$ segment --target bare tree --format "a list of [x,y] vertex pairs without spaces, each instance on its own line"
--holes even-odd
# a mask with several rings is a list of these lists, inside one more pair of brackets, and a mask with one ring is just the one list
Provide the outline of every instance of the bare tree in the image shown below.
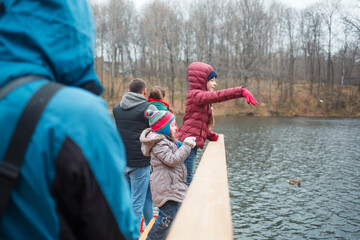
[[123,11],[123,3],[122,1],[114,0],[110,0],[107,7],[107,17],[108,15],[107,23],[108,27],[109,25],[108,38],[108,54],[109,58],[111,61],[111,67],[110,69],[111,77],[110,92],[108,92],[110,98],[114,96],[114,85],[116,74],[118,68],[117,63],[117,57],[119,45],[118,44],[120,41],[120,35],[118,31],[121,25],[121,18],[119,17]]
[[206,56],[206,52],[208,49],[207,42],[207,38],[209,29],[208,22],[208,15],[206,11],[203,9],[207,7],[205,2],[196,1],[198,2],[192,2],[191,13],[190,13],[193,23],[196,27],[194,28],[195,32],[195,40],[197,48],[195,49],[197,61],[201,61],[205,62],[207,61]]
[[165,20],[163,24],[164,39],[167,50],[167,54],[169,58],[171,77],[169,83],[169,89],[171,92],[171,104],[174,105],[175,85],[175,80],[176,66],[178,61],[177,57],[180,51],[180,20],[177,18],[178,14],[174,11],[169,8],[166,11],[166,16]]
[[267,14],[267,18],[265,19],[267,28],[267,55],[265,58],[267,61],[266,71],[266,75],[268,79],[268,86],[269,102],[271,105],[272,101],[272,89],[271,89],[273,82],[274,77],[276,77],[277,73],[275,72],[276,60],[276,41],[275,43],[279,30],[279,20],[282,6],[279,3],[273,2],[269,7],[268,11],[272,13],[273,14]]
[[295,56],[297,50],[296,41],[296,28],[295,30],[296,13],[294,9],[288,8],[285,11],[286,31],[287,31],[288,41],[288,50],[289,58],[288,73],[289,89],[289,93],[290,101],[293,102],[294,92],[294,70],[296,57]]
[[352,3],[355,4],[351,6],[351,9],[339,9],[340,15],[343,21],[353,27],[359,39],[360,37],[360,18],[358,14],[358,13],[360,9],[360,0],[356,0]]
[[103,84],[104,78],[104,62],[105,58],[104,54],[106,41],[106,35],[108,28],[107,29],[106,16],[107,14],[105,10],[104,4],[92,4],[93,13],[94,17],[96,32],[95,56],[96,59],[95,64],[95,68],[97,72],[100,77],[100,81],[102,85]]
[[216,38],[219,40],[215,46],[216,53],[215,51],[216,56],[213,60],[213,64],[217,66],[217,71],[222,75],[225,82],[225,88],[228,88],[229,82],[233,77],[233,71],[231,63],[232,50],[232,46],[234,42],[233,38],[233,34],[236,30],[236,12],[233,5],[231,1],[219,1],[219,7],[218,11],[220,11],[218,15],[218,29],[216,32]]
[[259,56],[258,52],[260,45],[262,34],[262,21],[266,18],[263,7],[263,2],[258,0],[242,0],[238,2],[239,13],[239,28],[237,34],[240,38],[241,45],[239,46],[237,54],[241,54],[236,59],[241,59],[239,63],[239,76],[242,76],[244,79],[244,84],[246,85],[249,78],[255,76],[255,71],[259,66]]
[[[313,86],[315,82],[316,58],[319,54],[318,52],[320,49],[320,44],[319,44],[321,32],[321,27],[322,19],[320,15],[316,10],[316,5],[312,5],[305,9],[302,13],[303,30],[301,34],[303,36],[302,41],[303,39],[303,46],[306,50],[308,57],[306,63],[306,69],[308,65],[310,69],[309,77],[310,79],[310,95],[313,95]],[[306,60],[306,55],[305,58]]]
[[181,76],[180,74],[181,100],[181,105],[183,108],[184,102],[184,90],[187,92],[188,89],[184,89],[184,84],[185,85],[188,86],[187,81],[187,68],[190,64],[190,62],[194,59],[193,55],[192,55],[195,50],[194,37],[194,27],[192,21],[188,19],[187,21],[186,19],[183,25],[183,31],[182,46],[184,59],[183,62],[183,70]]
[[333,71],[331,58],[332,42],[332,36],[333,24],[334,18],[337,13],[339,6],[339,1],[337,0],[324,0],[322,3],[322,16],[327,27],[328,32],[327,57],[327,81],[330,85],[332,90],[334,86],[334,78],[332,74],[331,74]]

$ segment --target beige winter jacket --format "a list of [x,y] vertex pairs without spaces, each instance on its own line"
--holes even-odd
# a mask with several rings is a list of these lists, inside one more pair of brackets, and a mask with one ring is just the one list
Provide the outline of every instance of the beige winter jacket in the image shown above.
[[186,183],[187,171],[183,161],[190,155],[191,148],[188,144],[183,144],[179,149],[176,144],[168,139],[165,135],[155,133],[149,128],[143,131],[140,137],[141,144],[141,149],[144,155],[151,157],[151,166],[152,172],[150,178],[150,184],[153,202],[157,207],[161,207],[165,203],[170,200],[178,202],[182,202],[185,196],[188,187]]

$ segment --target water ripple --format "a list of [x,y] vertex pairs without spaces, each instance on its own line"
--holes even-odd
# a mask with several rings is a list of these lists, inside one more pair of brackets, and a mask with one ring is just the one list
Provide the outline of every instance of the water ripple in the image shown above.
[[[227,117],[216,119],[215,132],[223,133],[225,137],[230,195],[231,199],[234,234],[234,239],[360,239],[360,119],[326,119],[304,118],[243,118]],[[293,178],[301,180],[301,186],[292,186],[286,181]]]

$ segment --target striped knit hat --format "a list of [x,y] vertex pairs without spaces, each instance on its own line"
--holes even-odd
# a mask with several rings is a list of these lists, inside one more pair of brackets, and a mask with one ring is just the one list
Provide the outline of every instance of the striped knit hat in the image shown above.
[[146,113],[146,114],[149,118],[149,124],[152,130],[157,133],[164,134],[168,136],[170,136],[170,124],[175,118],[175,117],[171,112],[167,111],[153,111],[149,109],[148,109]]

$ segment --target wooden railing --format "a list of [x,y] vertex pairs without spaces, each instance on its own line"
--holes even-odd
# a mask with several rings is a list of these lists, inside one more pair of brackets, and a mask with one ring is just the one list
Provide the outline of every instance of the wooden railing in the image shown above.
[[227,173],[225,147],[224,140],[224,136],[220,135],[218,142],[209,142],[196,171],[192,182],[184,200],[171,227],[167,240],[176,240],[180,239],[187,240],[212,240],[233,239],[233,235],[230,202]]

